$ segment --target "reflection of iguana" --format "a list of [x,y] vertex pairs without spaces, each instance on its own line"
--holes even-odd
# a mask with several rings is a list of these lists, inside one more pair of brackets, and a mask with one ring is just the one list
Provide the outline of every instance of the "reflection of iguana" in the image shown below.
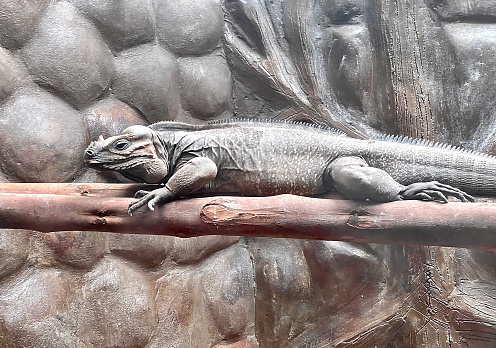
[[314,195],[335,189],[350,199],[367,199],[381,202],[408,199],[447,201],[446,196],[453,196],[463,201],[473,201],[472,197],[462,190],[475,194],[496,194],[496,158],[486,155],[416,140],[385,137],[379,140],[359,140],[347,137],[333,130],[299,124],[280,122],[230,121],[197,126],[173,122],[163,122],[148,126],[131,126],[120,135],[92,142],[86,150],[85,159],[90,166],[101,169],[114,170],[135,181],[151,183],[165,183],[164,187],[149,192],[140,191],[135,195],[140,199],[129,207],[130,214],[145,204],[153,210],[153,205],[195,192],[232,193],[261,196],[288,193],[302,195]]

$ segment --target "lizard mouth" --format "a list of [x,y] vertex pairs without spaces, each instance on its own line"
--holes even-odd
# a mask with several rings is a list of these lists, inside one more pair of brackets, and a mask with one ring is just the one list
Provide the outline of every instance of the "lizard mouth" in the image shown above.
[[95,160],[85,160],[84,162],[87,166],[92,167],[98,167],[102,165],[103,163],[100,162]]
[[107,170],[125,171],[136,167],[144,164],[141,158],[130,158],[114,159],[107,161],[101,159],[97,159],[93,158],[94,159],[89,159],[85,160],[86,165],[91,168],[95,168]]
[[[86,163],[85,164],[91,167],[100,166],[102,166],[106,164],[108,164],[111,162],[107,162],[101,161],[97,159],[87,159],[83,161]],[[116,163],[118,161],[112,161],[112,163]]]
[[99,168],[112,170],[115,167],[120,165],[124,163],[129,163],[129,159],[115,160],[110,161],[110,162],[98,160],[99,159],[88,159],[84,161],[87,166],[94,168],[96,167]]

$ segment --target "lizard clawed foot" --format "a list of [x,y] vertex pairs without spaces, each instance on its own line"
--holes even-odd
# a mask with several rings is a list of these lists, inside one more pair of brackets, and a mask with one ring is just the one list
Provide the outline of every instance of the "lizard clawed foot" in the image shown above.
[[399,193],[402,199],[413,199],[431,201],[437,201],[445,203],[449,203],[446,196],[451,196],[456,198],[463,202],[475,202],[475,200],[472,196],[457,188],[434,181],[429,182],[424,182],[414,183],[407,186]]
[[132,216],[134,212],[143,206],[147,205],[149,209],[153,211],[155,205],[160,203],[164,203],[170,200],[173,196],[172,192],[166,187],[164,187],[150,191],[140,190],[135,193],[135,198],[139,199],[135,202],[131,203],[128,208],[128,212],[129,216]]

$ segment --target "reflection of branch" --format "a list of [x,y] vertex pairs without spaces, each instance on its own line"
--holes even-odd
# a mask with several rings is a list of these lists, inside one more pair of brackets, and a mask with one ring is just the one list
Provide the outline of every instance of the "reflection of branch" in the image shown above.
[[[339,199],[322,199],[285,195],[269,197],[213,197],[178,200],[157,208],[154,212],[141,210],[131,218],[127,216],[127,206],[133,199],[122,197],[140,188],[144,185],[98,184],[0,184],[0,228],[17,228],[35,230],[43,232],[72,230],[101,231],[124,233],[159,234],[186,237],[205,235],[237,235],[332,240],[373,243],[423,245],[436,245],[496,249],[496,203],[463,203],[453,202],[446,204],[430,202],[409,201],[378,204],[348,201]],[[41,194],[42,190],[52,194]]]

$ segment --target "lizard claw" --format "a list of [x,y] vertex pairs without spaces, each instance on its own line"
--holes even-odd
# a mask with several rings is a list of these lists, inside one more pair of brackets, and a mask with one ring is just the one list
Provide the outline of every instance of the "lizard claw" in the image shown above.
[[132,216],[134,212],[146,204],[150,210],[154,211],[155,205],[169,201],[173,196],[172,192],[166,187],[162,187],[162,188],[151,191],[140,190],[135,193],[135,198],[138,198],[138,200],[130,204],[128,208],[128,212],[129,216]]
[[448,200],[446,196],[451,196],[456,198],[463,202],[474,202],[475,200],[472,196],[461,190],[452,186],[440,183],[436,181],[429,182],[424,182],[414,183],[405,187],[400,193],[401,199],[412,199],[443,202],[448,204]]

